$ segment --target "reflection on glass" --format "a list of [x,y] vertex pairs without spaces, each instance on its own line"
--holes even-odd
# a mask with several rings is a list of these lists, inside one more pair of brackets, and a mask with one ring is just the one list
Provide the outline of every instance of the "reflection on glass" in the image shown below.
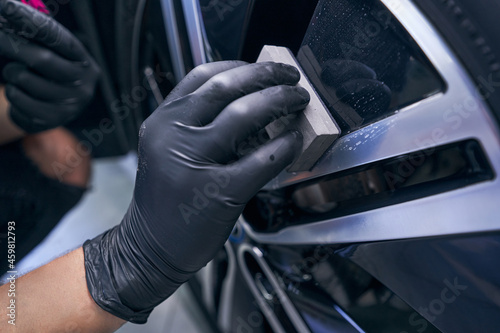
[[325,0],[320,1],[297,56],[300,64],[342,129],[344,134],[380,119],[405,106],[444,90],[444,83],[423,53],[405,30],[387,8],[375,0]]

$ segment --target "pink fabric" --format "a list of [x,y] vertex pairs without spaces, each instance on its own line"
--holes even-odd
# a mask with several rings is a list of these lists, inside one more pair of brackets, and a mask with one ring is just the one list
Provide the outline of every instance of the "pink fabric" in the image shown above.
[[22,0],[23,3],[27,4],[41,12],[47,14],[49,14],[49,12],[47,8],[43,2],[41,1],[43,0]]

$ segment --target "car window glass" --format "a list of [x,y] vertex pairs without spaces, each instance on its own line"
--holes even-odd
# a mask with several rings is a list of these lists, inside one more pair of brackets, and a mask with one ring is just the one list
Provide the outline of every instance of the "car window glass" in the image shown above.
[[395,112],[401,108],[444,90],[446,85],[410,36],[388,9],[378,0],[322,0],[318,4],[300,48],[297,57],[306,74],[341,127],[344,134],[376,121]]

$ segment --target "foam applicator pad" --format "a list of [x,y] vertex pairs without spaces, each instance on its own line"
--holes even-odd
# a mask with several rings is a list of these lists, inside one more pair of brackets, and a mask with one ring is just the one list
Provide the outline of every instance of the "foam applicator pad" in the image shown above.
[[279,62],[292,65],[300,71],[301,79],[297,85],[306,89],[309,93],[311,98],[310,102],[303,112],[296,115],[290,115],[280,118],[269,124],[266,128],[268,134],[272,139],[286,130],[295,129],[301,132],[303,136],[303,147],[302,152],[298,158],[294,161],[287,171],[291,172],[306,171],[310,170],[323,154],[331,145],[340,134],[340,129],[328,110],[319,97],[303,72],[289,48],[266,45],[263,48],[256,62],[267,62],[265,61]]

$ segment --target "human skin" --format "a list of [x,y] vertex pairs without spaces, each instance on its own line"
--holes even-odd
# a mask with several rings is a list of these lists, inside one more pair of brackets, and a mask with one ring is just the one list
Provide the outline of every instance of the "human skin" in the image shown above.
[[[94,302],[87,289],[85,274],[84,260],[82,248],[79,248],[15,280],[15,288],[11,289],[11,282],[7,283],[0,287],[0,305],[1,311],[0,332],[113,332],[126,322],[103,310]],[[10,311],[7,307],[11,304],[11,300],[15,300],[15,325],[11,324],[13,320],[8,315]],[[8,296],[14,292],[15,297]]]

